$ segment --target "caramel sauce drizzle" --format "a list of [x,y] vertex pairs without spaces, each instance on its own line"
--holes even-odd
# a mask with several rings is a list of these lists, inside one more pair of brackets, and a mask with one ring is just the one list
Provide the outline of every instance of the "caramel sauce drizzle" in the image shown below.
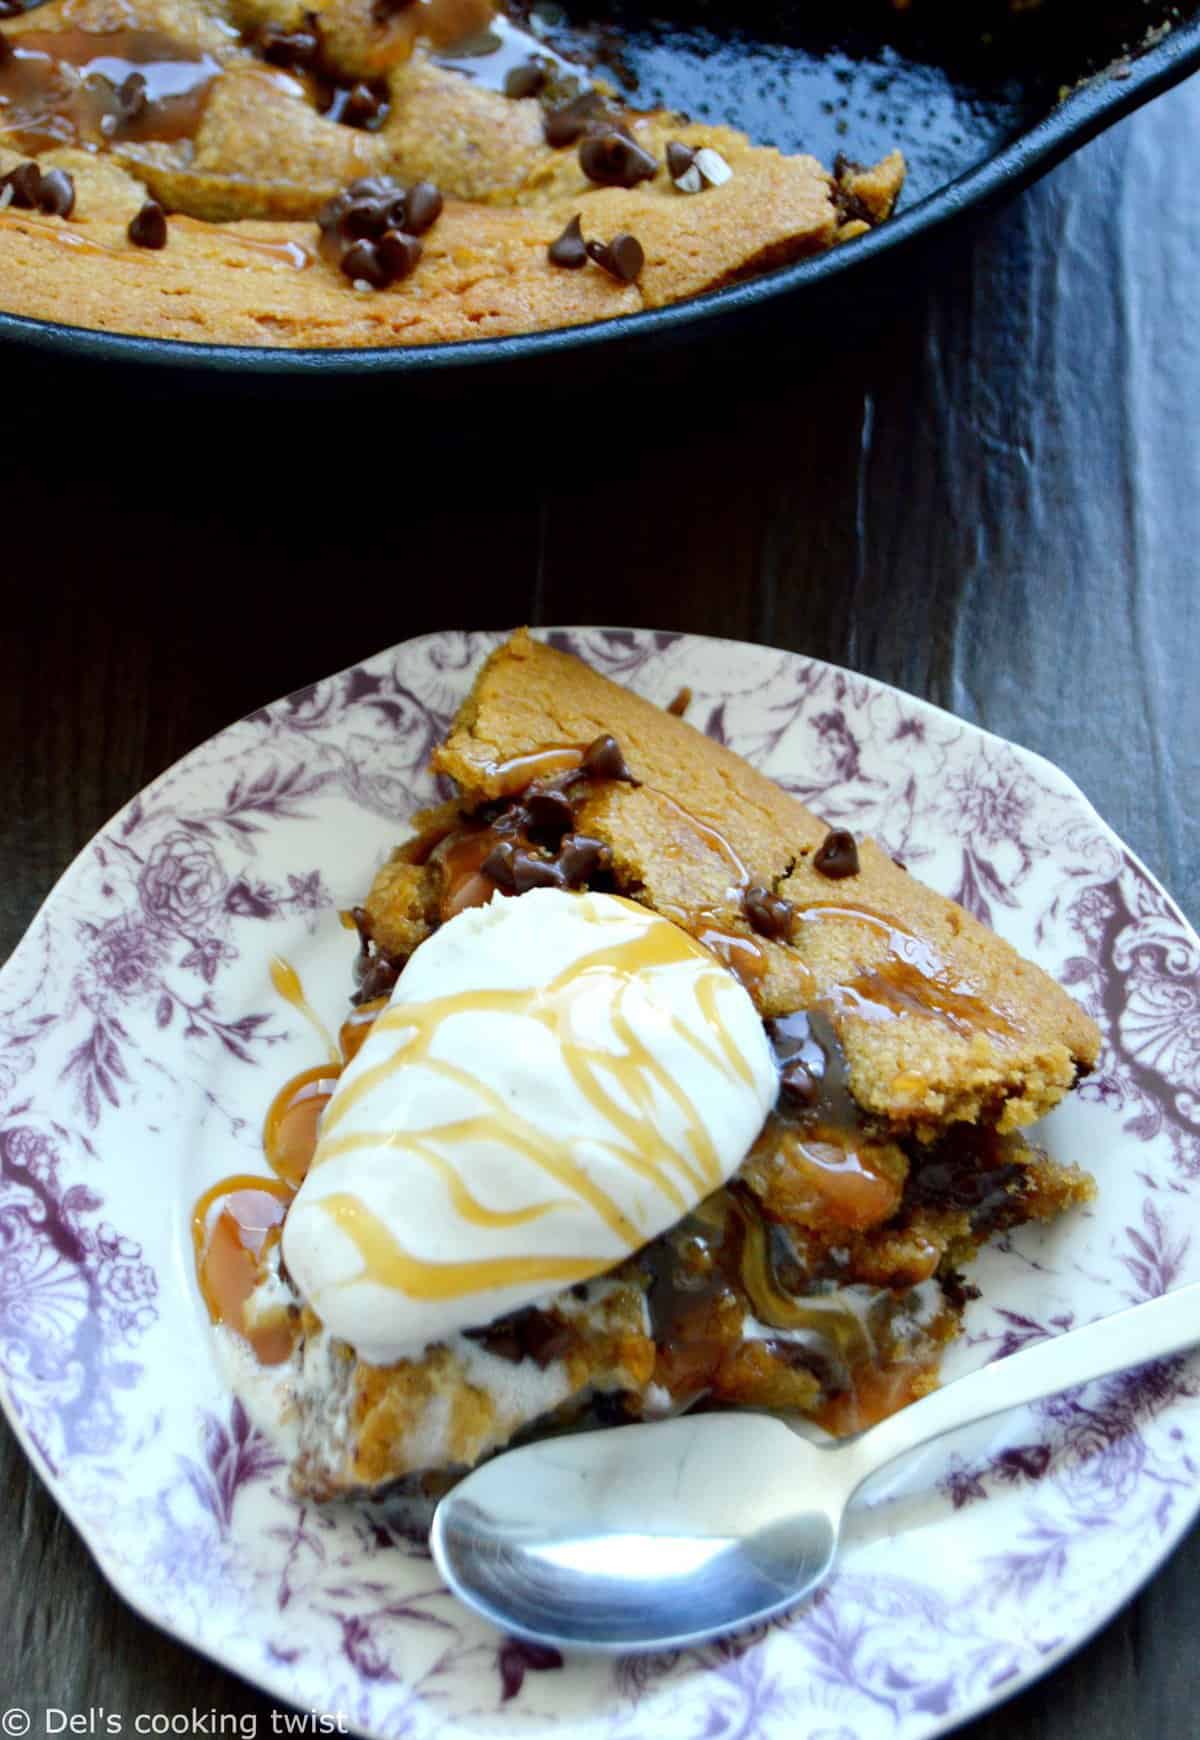
[[335,1066],[319,1065],[299,1073],[287,1082],[272,1101],[264,1123],[263,1146],[267,1160],[278,1177],[296,1191],[307,1174],[316,1145],[320,1119],[336,1088],[340,1072],[340,1064]]
[[717,827],[699,817],[659,788],[645,787],[646,791],[692,836],[724,863],[732,879],[724,894],[730,908],[722,911],[709,906],[690,908],[662,905],[663,914],[686,930],[707,948],[751,993],[767,974],[769,963],[766,952],[755,937],[730,927],[732,913],[741,911],[742,896],[753,880],[751,871],[733,845]]
[[500,837],[492,828],[457,831],[433,845],[426,858],[435,858],[441,864],[445,878],[445,892],[442,899],[441,914],[443,922],[469,907],[486,904],[496,890],[492,879],[482,873],[481,866]]
[[[737,1076],[748,1086],[753,1085],[753,1073],[744,1055],[733,1043],[716,1007],[721,981],[714,976],[705,976],[696,987],[697,1002],[706,1021],[717,1042],[728,1070]],[[716,1066],[716,1061],[703,1041],[689,1029],[677,1026],[677,1030],[687,1039],[709,1066]]]
[[582,766],[586,749],[585,745],[550,745],[502,760],[485,762],[480,771],[485,779],[496,783],[498,796],[512,796],[538,780],[547,780],[561,774],[574,771]]
[[119,247],[104,243],[66,224],[64,220],[53,222],[32,217],[27,212],[0,208],[0,228],[6,228],[41,237],[62,248],[81,253],[129,259],[143,265],[148,257],[145,253],[133,247]]
[[[904,1311],[906,1291],[867,1285],[848,1292],[789,1254],[788,1233],[817,1226],[828,1244],[886,1222],[899,1206],[902,1179],[887,1170],[849,1091],[845,1056],[828,1015],[813,1011],[781,1018],[768,1027],[786,1088],[737,1178],[711,1196],[662,1238],[646,1246],[634,1262],[649,1278],[648,1306],[659,1351],[656,1378],[681,1403],[708,1392],[718,1401],[760,1405],[763,1378],[745,1375],[744,1355],[757,1346],[768,1365],[765,1383],[786,1383],[789,1368],[813,1371],[827,1394],[816,1417],[840,1432],[857,1429],[905,1399],[936,1362],[931,1342],[923,1332],[907,1347],[893,1326]],[[747,1313],[758,1323],[752,1338],[745,1333]]]
[[343,1056],[324,1023],[314,1009],[304,993],[299,977],[294,967],[280,956],[273,956],[270,965],[270,975],[273,987],[281,998],[288,1003],[309,1022],[320,1037],[334,1066],[340,1068]]
[[934,947],[894,920],[887,919],[872,909],[850,903],[818,903],[795,908],[796,923],[809,924],[825,920],[848,920],[870,928],[886,939],[889,957],[849,981],[828,987],[820,995],[820,1001],[840,1016],[852,1015],[868,1021],[889,1021],[909,1014],[931,1016],[967,1037],[979,1031],[1001,1040],[1015,1038],[1015,1026],[996,1008],[950,978],[950,969]]
[[872,908],[849,901],[831,902],[826,901],[794,906],[795,922],[805,925],[824,920],[847,920],[874,930],[887,941],[890,953],[908,961],[928,976],[933,977],[944,973],[946,969],[940,956],[933,947],[899,922],[885,917]]
[[388,1001],[388,997],[382,996],[355,1007],[339,1029],[339,1044],[342,1055],[347,1063],[353,1060],[365,1041],[377,1017]]
[[[11,56],[0,68],[0,115],[6,131],[28,149],[39,151],[55,145],[81,144],[92,149],[116,141],[178,141],[194,136],[221,65],[210,55],[187,48],[158,31],[134,29],[98,31],[70,28],[56,31],[30,30],[10,36]],[[145,104],[134,113],[122,115],[116,93],[132,73],[145,80]]]
[[262,1259],[271,1241],[277,1238],[290,1205],[310,1166],[316,1148],[321,1117],[333,1094],[342,1068],[359,1050],[386,999],[359,1006],[342,1025],[337,1048],[309,1003],[294,967],[278,956],[270,964],[275,990],[310,1020],[330,1050],[331,1061],[300,1071],[282,1086],[268,1107],[263,1130],[263,1152],[275,1176],[237,1175],[219,1181],[199,1198],[192,1213],[192,1234],[198,1283],[212,1321],[231,1328],[249,1342],[261,1364],[279,1364],[291,1354],[296,1332],[290,1325],[250,1326],[245,1319],[245,1305],[262,1278]]
[[514,68],[537,56],[554,73],[586,79],[589,68],[580,61],[571,62],[554,50],[545,39],[517,25],[501,12],[468,32],[453,38],[445,36],[435,45],[435,64],[465,75],[474,85],[497,91],[504,90],[506,75]]
[[[767,1352],[766,1387],[793,1362],[819,1373],[825,1394],[818,1407],[804,1406],[816,1422],[838,1436],[859,1431],[911,1400],[936,1367],[940,1343],[953,1320],[945,1310],[910,1340],[895,1330],[906,1309],[908,1290],[873,1287],[795,1294],[780,1282],[770,1248],[774,1229],[749,1192],[735,1183],[714,1194],[668,1234],[646,1246],[636,1261],[649,1280],[648,1305],[658,1350],[655,1377],[679,1405],[709,1394],[717,1401],[742,1406],[779,1406],[763,1399],[762,1379],[738,1377],[741,1355],[760,1344]],[[760,1334],[748,1339],[744,1328],[747,1312],[756,1320]]]
[[369,1279],[427,1302],[454,1299],[482,1290],[524,1283],[554,1283],[562,1286],[585,1280],[607,1265],[593,1260],[556,1257],[508,1257],[433,1264],[412,1256],[357,1197],[349,1193],[335,1193],[322,1199],[322,1205],[342,1231],[350,1237],[362,1256]]
[[744,890],[751,884],[752,876],[749,868],[728,839],[712,824],[703,820],[666,793],[655,787],[645,787],[646,791],[701,841],[706,848],[721,858],[729,869],[734,879],[728,891],[729,898],[737,905]]
[[1015,1027],[994,1007],[967,991],[928,976],[908,962],[893,957],[848,984],[832,987],[825,999],[839,1014],[854,1015],[869,1021],[895,1020],[907,1014],[931,1016],[965,1037],[981,1032],[1002,1040],[1015,1037]]
[[[365,1071],[345,1087],[325,1116],[315,1165],[367,1143],[388,1146],[430,1161],[429,1138],[457,1146],[480,1137],[498,1140],[534,1163],[592,1209],[629,1251],[639,1249],[643,1238],[620,1206],[562,1146],[552,1141],[465,1068],[429,1054],[441,1023],[454,1014],[487,1011],[523,1015],[553,1031],[576,1087],[614,1132],[608,1150],[638,1176],[659,1190],[684,1214],[690,1202],[662,1159],[662,1145],[649,1118],[656,1094],[667,1096],[683,1115],[690,1153],[675,1156],[694,1193],[707,1194],[722,1182],[721,1161],[690,1097],[640,1040],[620,1006],[630,975],[696,960],[711,962],[711,956],[683,931],[656,924],[641,935],[599,949],[570,966],[543,988],[461,993],[388,1009],[380,1018],[381,1030],[396,1034],[400,1042],[392,1056]],[[421,1298],[449,1298],[529,1280],[579,1280],[612,1266],[612,1259],[498,1258],[449,1265],[425,1262],[406,1253],[358,1199],[339,1192],[321,1199],[321,1205],[356,1244],[371,1280]],[[383,1130],[338,1134],[350,1112],[379,1086],[417,1062],[435,1074],[464,1086],[484,1103],[481,1115],[413,1134]],[[595,988],[598,975],[609,981],[611,1019],[626,1054],[618,1055],[590,1046],[573,1035],[571,1011],[575,997]],[[749,1064],[732,1056],[728,1038],[714,1050],[676,1019],[674,1029],[730,1080],[748,1080]],[[703,1006],[710,1021],[721,969],[712,963],[713,989]],[[604,1074],[615,1076],[627,1103],[621,1103],[605,1085]],[[539,1217],[556,1206],[552,1201],[535,1206]]]
[[[455,1210],[465,1222],[485,1228],[502,1229],[526,1224],[543,1217],[554,1209],[568,1204],[569,1199],[564,1197],[514,1210],[494,1210],[481,1203],[471,1192],[450,1163],[430,1144],[410,1136],[404,1140],[404,1147],[418,1153],[443,1178]],[[489,1132],[490,1120],[480,1119],[439,1127],[439,1135],[449,1133],[458,1138],[485,1137]],[[339,1138],[336,1150],[340,1154],[379,1146],[379,1136],[373,1132],[361,1132]]]
[[[227,227],[221,233],[222,243],[247,251],[266,260],[273,260],[288,269],[298,271],[306,269],[314,263],[314,255],[300,243],[295,241],[276,241],[245,235]],[[209,235],[213,233],[213,225],[181,214],[174,214],[171,220],[172,227]]]
[[261,1364],[274,1366],[288,1359],[294,1345],[295,1329],[290,1323],[253,1327],[245,1322],[245,1306],[260,1279],[261,1262],[269,1240],[276,1239],[294,1192],[281,1180],[241,1174],[219,1182],[198,1199],[192,1215],[192,1237],[198,1285],[212,1321],[228,1325],[248,1341]]
[[414,4],[399,12],[392,23],[393,41],[410,54],[417,39],[424,39],[441,48],[449,48],[475,37],[491,25],[496,11],[493,0],[417,0]]
[[15,211],[9,206],[0,208],[0,230],[16,230],[23,235],[34,235],[76,254],[105,254],[111,259],[126,259],[136,266],[143,266],[151,257],[138,247],[117,247],[109,242],[99,242],[62,218],[57,219],[33,218],[29,212]]
[[876,1355],[875,1342],[863,1320],[844,1297],[813,1295],[799,1297],[785,1293],[776,1282],[767,1247],[767,1229],[762,1219],[748,1212],[736,1197],[730,1196],[742,1222],[741,1281],[759,1322],[779,1329],[812,1331],[828,1342],[850,1368],[870,1363]]
[[[768,1125],[775,1164],[783,1168],[786,1182],[782,1212],[785,1219],[855,1232],[880,1225],[896,1212],[901,1198],[900,1183],[889,1178],[881,1167],[879,1151],[861,1131],[824,1127],[818,1122],[792,1129],[784,1123]],[[771,1182],[767,1178],[767,1195],[771,1196]]]
[[673,921],[679,923],[733,973],[747,990],[752,990],[766,975],[769,965],[764,949],[751,937],[742,935],[706,918],[680,911],[677,918],[672,912]]

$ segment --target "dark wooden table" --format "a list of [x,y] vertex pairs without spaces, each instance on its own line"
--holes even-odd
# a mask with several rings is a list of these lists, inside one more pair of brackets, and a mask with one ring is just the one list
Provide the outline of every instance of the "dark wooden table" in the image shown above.
[[[857,325],[825,317],[809,343],[798,307],[791,354],[770,341],[732,373],[704,353],[674,390],[619,372],[605,392],[574,401],[481,403],[482,439],[434,427],[401,391],[369,416],[350,405],[290,413],[269,443],[236,418],[148,403],[128,380],[83,404],[52,367],[0,389],[4,610],[0,668],[0,959],[12,948],[58,875],[108,815],[164,766],[246,709],[388,644],[439,626],[596,621],[658,625],[773,642],[868,672],[942,704],[1059,761],[1196,918],[1200,918],[1200,750],[1198,568],[1200,552],[1200,83],[1193,82],[1125,123],[946,251]],[[112,1593],[2,1427],[5,1504],[0,1523],[0,1706],[64,1709],[257,1711],[270,1709],[261,1696],[141,1623]],[[969,1729],[972,1740],[1195,1735],[1200,1694],[1200,1536],[1193,1535],[1134,1604],[1053,1677]]]

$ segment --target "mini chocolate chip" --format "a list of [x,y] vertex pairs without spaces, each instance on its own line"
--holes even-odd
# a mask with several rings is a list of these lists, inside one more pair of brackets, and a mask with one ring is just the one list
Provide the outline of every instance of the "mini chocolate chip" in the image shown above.
[[168,238],[168,226],[164,209],[154,199],[146,202],[128,225],[127,234],[130,242],[139,247],[152,250],[160,250],[166,246]]
[[630,234],[622,232],[606,244],[598,241],[589,241],[586,245],[589,256],[608,273],[622,283],[630,284],[639,277],[644,265],[644,253],[640,243]]
[[352,243],[341,256],[340,268],[344,275],[354,282],[364,282],[376,290],[386,288],[391,279],[387,268],[380,258],[376,244],[372,240],[361,239]]
[[367,1002],[391,993],[399,974],[399,967],[383,956],[368,957],[363,971],[358,971],[361,961],[356,962],[355,976],[358,984],[357,992],[352,1000],[356,1003]]
[[680,141],[672,140],[667,143],[665,153],[668,170],[672,179],[679,179],[695,162],[696,150]]
[[289,30],[275,23],[267,23],[260,30],[257,41],[258,51],[262,58],[271,64],[287,68],[295,67],[308,69],[314,67],[320,57],[320,41],[315,31],[303,29]]
[[118,89],[116,95],[119,122],[123,124],[138,120],[147,110],[149,99],[147,81],[143,74],[133,71],[127,76]]
[[337,108],[336,119],[345,125],[360,129],[369,129],[378,124],[386,107],[386,98],[365,82],[361,81],[351,87]]
[[401,184],[392,177],[384,175],[361,177],[346,186],[343,192],[351,201],[366,200],[389,200],[403,197],[404,190]]
[[19,164],[0,181],[0,188],[7,187],[12,189],[11,205],[17,209],[35,209],[39,202],[42,179],[41,171],[37,163],[31,160]]
[[853,835],[847,830],[831,830],[812,858],[813,869],[830,880],[841,880],[859,873],[859,860],[857,846]]
[[742,904],[747,919],[752,929],[761,936],[776,940],[784,940],[790,936],[794,920],[794,909],[790,901],[761,886],[747,888],[743,896]]
[[645,254],[637,237],[623,230],[620,235],[614,235],[609,243],[609,271],[613,271],[623,284],[634,284],[642,275],[642,267],[645,262]]
[[513,862],[516,849],[511,840],[502,840],[493,848],[483,860],[480,866],[481,871],[502,889],[511,892],[515,886]]
[[483,1329],[463,1331],[465,1337],[480,1344],[492,1356],[517,1365],[525,1357],[514,1319],[510,1317],[501,1319]]
[[583,769],[594,778],[635,783],[616,738],[608,733],[596,738],[586,749],[582,764]]
[[800,1011],[766,1023],[767,1035],[779,1065],[781,1085],[798,1098],[808,1101],[815,1099],[819,1085],[825,1078],[828,1067],[828,1057],[822,1044],[815,1034],[809,1017],[805,1012]]
[[543,1370],[566,1352],[572,1341],[572,1332],[569,1324],[557,1317],[535,1309],[517,1315],[516,1331],[524,1353]]
[[[403,202],[392,202],[375,198],[360,197],[348,205],[340,219],[337,229],[345,240],[374,239],[382,235],[386,229],[396,227],[397,221],[404,222]],[[393,207],[398,203],[401,209],[398,219]]]
[[667,706],[666,711],[676,717],[683,717],[691,704],[692,698],[692,691],[690,687],[683,686]]
[[514,891],[519,895],[536,888],[550,887],[560,889],[565,888],[567,879],[557,862],[516,848],[511,859]]
[[548,258],[552,264],[571,270],[585,266],[588,258],[587,249],[582,236],[580,215],[575,215],[562,232],[548,247]]
[[532,788],[525,793],[525,806],[527,810],[529,823],[533,828],[558,840],[570,829],[573,821],[573,811],[570,801],[563,791],[552,788]]
[[534,57],[509,69],[504,82],[504,94],[511,99],[521,99],[535,97],[545,88],[548,78],[548,68],[544,62]]
[[523,803],[510,801],[490,813],[490,824],[496,833],[503,834],[514,834],[522,832],[527,826],[529,819],[528,812]]
[[423,244],[414,236],[395,229],[388,229],[375,245],[379,262],[388,275],[388,283],[407,277],[414,271],[422,256]]
[[47,214],[68,218],[74,208],[76,196],[75,184],[70,174],[60,169],[52,169],[42,175],[38,201],[40,209]]
[[564,838],[558,854],[557,863],[566,881],[571,885],[586,884],[594,875],[611,867],[612,857],[611,849],[603,841],[581,834],[572,834]]
[[407,222],[404,227],[412,235],[424,234],[441,215],[444,203],[440,190],[433,184],[427,181],[419,181],[412,186],[407,195]]
[[422,230],[428,226],[423,223],[418,227],[414,222],[411,210],[411,196],[400,190],[385,201],[388,228],[402,230],[407,234],[418,234],[418,228]]
[[600,185],[631,188],[640,182],[654,177],[658,168],[656,158],[614,127],[582,138],[578,154],[580,166],[588,179]]
[[317,214],[317,223],[323,234],[331,234],[339,229],[344,216],[350,208],[352,201],[349,190],[343,190],[324,204]]
[[809,1068],[802,1059],[797,1058],[786,1064],[782,1069],[780,1075],[781,1088],[792,1098],[807,1106],[815,1103],[819,1090],[819,1079]]
[[389,177],[362,178],[337,194],[320,209],[317,221],[322,234],[322,252],[336,264],[340,261],[341,243],[365,238],[376,239],[389,230],[407,230],[408,219],[406,196],[401,186]]
[[482,1345],[489,1354],[513,1363],[519,1363],[526,1358],[532,1358],[543,1369],[568,1349],[573,1337],[571,1326],[561,1318],[535,1308],[527,1308],[510,1314],[481,1329],[464,1331],[465,1337]]
[[583,93],[544,116],[543,131],[545,142],[553,148],[561,148],[576,143],[597,123],[603,111],[603,100],[598,92],[591,90]]

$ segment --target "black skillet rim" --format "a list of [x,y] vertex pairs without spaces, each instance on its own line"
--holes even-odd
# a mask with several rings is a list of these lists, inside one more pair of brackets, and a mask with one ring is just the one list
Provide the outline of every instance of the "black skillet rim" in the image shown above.
[[0,312],[0,340],[65,360],[135,364],[205,376],[307,377],[330,382],[391,375],[450,379],[491,367],[592,351],[598,346],[653,342],[682,334],[695,338],[810,286],[878,261],[918,237],[939,231],[959,217],[1031,182],[1101,131],[1200,68],[1200,18],[1176,25],[1160,42],[1129,61],[1096,76],[1000,152],[852,244],[695,299],[609,320],[544,332],[423,346],[319,350],[207,345],[102,332]]

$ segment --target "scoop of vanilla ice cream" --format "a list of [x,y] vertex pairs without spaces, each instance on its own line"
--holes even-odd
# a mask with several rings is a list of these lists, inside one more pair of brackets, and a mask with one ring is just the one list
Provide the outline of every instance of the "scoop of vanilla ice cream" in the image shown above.
[[466,910],[446,923],[416,951],[325,1111],[313,1165],[285,1221],[282,1249],[291,1278],[331,1332],[373,1363],[388,1364],[609,1269],[679,1219],[738,1169],[777,1096],[776,1069],[760,1020],[745,989],[708,951],[675,925],[622,898],[544,889]]

